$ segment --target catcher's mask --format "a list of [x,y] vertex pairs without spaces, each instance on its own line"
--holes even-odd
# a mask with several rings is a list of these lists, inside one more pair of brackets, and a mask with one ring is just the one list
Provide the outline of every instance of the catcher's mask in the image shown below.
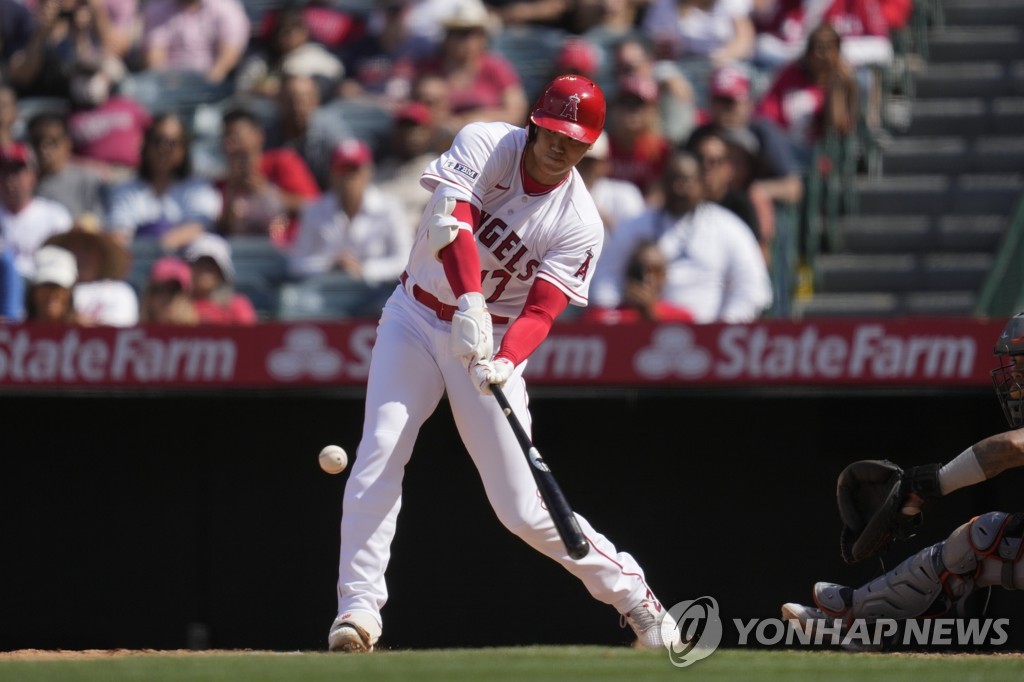
[[1014,428],[1024,426],[1024,313],[1019,313],[1008,321],[993,350],[1000,363],[999,367],[991,372],[992,381],[999,401],[1010,426]]

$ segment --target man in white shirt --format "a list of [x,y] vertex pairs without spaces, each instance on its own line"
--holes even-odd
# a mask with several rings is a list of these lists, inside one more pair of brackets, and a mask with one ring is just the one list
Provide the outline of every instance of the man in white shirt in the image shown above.
[[668,261],[668,275],[662,298],[676,306],[692,311],[696,323],[724,322],[741,323],[754,321],[772,302],[772,287],[762,252],[750,229],[731,211],[704,199],[704,192],[698,160],[691,153],[679,151],[669,159],[662,177],[662,186],[665,197],[664,207],[650,210],[633,220],[621,224],[611,236],[593,283],[595,303],[601,307],[616,307],[621,301],[627,259],[640,241],[656,241]]
[[290,254],[290,271],[294,276],[303,277],[339,270],[370,284],[397,281],[403,270],[412,245],[415,226],[409,224],[400,199],[383,194],[373,183],[373,155],[367,144],[360,140],[354,138],[343,140],[333,152],[331,166],[331,191],[305,209],[301,216],[297,235]]
[[72,216],[64,206],[52,200],[34,196],[37,180],[37,176],[33,156],[27,147],[18,142],[0,149],[0,236],[0,240],[11,253],[17,270],[22,277],[30,280],[35,272],[34,253],[50,236],[65,232],[72,227]]

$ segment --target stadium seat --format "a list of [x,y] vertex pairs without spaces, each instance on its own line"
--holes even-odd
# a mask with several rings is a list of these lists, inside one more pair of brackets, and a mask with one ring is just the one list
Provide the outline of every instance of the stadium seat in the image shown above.
[[231,82],[210,83],[203,74],[197,71],[179,70],[160,71],[156,70],[147,70],[128,75],[120,84],[120,93],[138,102],[155,115],[163,113],[175,113],[183,117],[187,126],[191,131],[195,110],[200,105],[221,101],[231,94],[233,87]]
[[287,256],[267,237],[257,236],[232,236],[228,240],[232,250],[232,258],[238,276],[249,275],[258,276],[271,286],[276,286],[288,279],[288,265]]
[[283,321],[329,319],[373,318],[378,315],[384,303],[395,287],[396,283],[373,285],[341,273],[328,273],[297,282],[284,283],[280,288],[276,318]]

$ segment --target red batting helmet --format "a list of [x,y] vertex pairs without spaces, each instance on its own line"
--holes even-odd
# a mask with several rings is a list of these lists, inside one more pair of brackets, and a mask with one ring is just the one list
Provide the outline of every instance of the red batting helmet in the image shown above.
[[606,109],[604,96],[601,90],[593,81],[578,75],[563,75],[552,80],[546,87],[531,112],[530,121],[540,127],[564,134],[571,138],[591,145],[599,137],[604,125]]

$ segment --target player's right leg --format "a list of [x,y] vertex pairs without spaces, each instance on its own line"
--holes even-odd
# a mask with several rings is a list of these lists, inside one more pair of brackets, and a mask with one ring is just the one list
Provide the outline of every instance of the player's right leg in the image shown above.
[[[646,583],[642,568],[630,554],[618,550],[610,540],[592,527],[586,519],[577,513],[576,518],[592,549],[579,561],[570,557],[543,502],[520,446],[494,398],[481,395],[476,387],[466,378],[464,369],[457,363],[442,366],[448,378],[448,397],[458,429],[480,475],[489,501],[502,524],[530,546],[559,563],[579,579],[594,598],[614,607],[636,634],[639,645],[646,648],[662,648],[661,622],[666,611]],[[504,387],[504,392],[521,423],[529,432],[531,422],[521,368],[517,368]]]
[[1010,589],[1024,587],[1024,547],[1020,538],[1024,533],[1024,515],[991,512],[975,518],[955,530],[947,540],[921,550],[887,573],[856,589],[828,582],[817,583],[814,588],[814,606],[787,604],[783,606],[783,617],[803,625],[816,618],[841,619],[847,624],[856,618],[870,623],[884,618],[896,620],[940,616],[950,611],[977,587],[1000,584]]
[[428,341],[431,321],[418,313],[417,304],[400,291],[390,299],[382,315],[371,357],[362,436],[344,492],[338,578],[338,615],[329,632],[329,649],[344,651],[370,651],[381,633],[380,611],[387,599],[385,575],[401,503],[403,473],[421,425],[435,409],[444,391],[444,386]]

